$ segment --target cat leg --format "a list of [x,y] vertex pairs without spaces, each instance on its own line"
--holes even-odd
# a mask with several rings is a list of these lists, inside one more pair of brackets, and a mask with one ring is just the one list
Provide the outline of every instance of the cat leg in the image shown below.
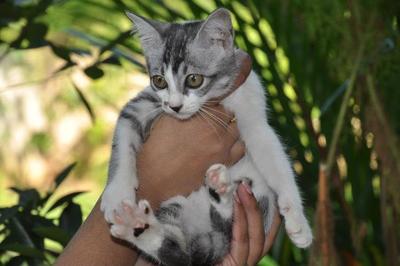
[[155,260],[165,265],[180,265],[185,266],[190,265],[190,257],[186,251],[186,242],[185,237],[179,226],[160,222],[154,213],[149,204],[146,200],[140,200],[137,204],[125,199],[121,206],[114,214],[115,223],[111,227],[111,234],[115,237],[126,240]]
[[310,227],[306,218],[303,212],[302,202],[293,171],[291,167],[290,162],[278,137],[267,121],[266,112],[266,107],[265,90],[253,71],[249,76],[244,84],[223,101],[224,107],[234,112],[237,119],[238,128],[242,139],[245,143],[248,153],[257,169],[267,182],[269,187],[276,193],[278,202],[279,211],[284,216],[286,230],[289,236],[296,246],[304,248],[309,246],[312,241],[312,235]]
[[136,151],[135,149],[141,145],[141,141],[138,132],[133,129],[130,121],[126,118],[120,117],[118,120],[114,136],[113,145],[109,169],[109,178],[108,183],[102,195],[101,204],[100,208],[104,213],[105,220],[110,223],[114,223],[114,212],[119,206],[124,199],[134,202],[135,200],[135,189],[138,185],[138,180],[136,174]]
[[[272,128],[268,127],[259,132],[260,136],[263,136],[263,140],[258,142],[258,144],[249,145],[251,152],[252,157],[258,170],[267,177],[268,184],[277,195],[277,200],[280,213],[284,217],[285,227],[289,237],[297,247],[304,248],[310,246],[312,239],[312,232],[308,222],[304,214],[300,193],[296,183],[294,174],[289,161],[279,140]],[[265,151],[269,149],[268,160],[265,159]]]
[[231,179],[227,168],[221,164],[213,164],[207,171],[205,177],[205,185],[200,189],[204,189],[204,196],[208,197],[209,205],[208,217],[211,228],[210,228],[203,232],[196,234],[191,238],[190,245],[190,253],[192,257],[192,265],[214,265],[220,261],[229,250],[231,239],[232,223],[233,201],[233,194],[237,186]]
[[233,194],[236,188],[235,184],[232,180],[228,170],[225,165],[221,164],[214,164],[207,170],[205,178],[205,183],[208,189],[209,197],[211,205],[225,218],[227,219],[232,217],[233,198]]
[[100,207],[104,214],[106,221],[110,223],[114,223],[114,212],[125,198],[133,202],[135,201],[135,189],[138,185],[138,181],[136,167],[136,154],[139,150],[144,142],[152,123],[160,112],[160,105],[159,100],[155,94],[150,88],[146,88],[136,97],[127,103],[122,110],[118,119],[114,135],[110,162],[109,164],[108,183],[103,193]]
[[247,136],[246,146],[255,166],[267,182],[268,186],[276,193],[278,206],[280,214],[284,217],[285,227],[289,237],[295,245],[301,248],[306,248],[312,243],[312,233],[308,222],[304,214],[300,193],[296,183],[294,174],[291,168],[290,163],[278,138],[270,127],[260,127],[253,128],[254,135],[251,137]]

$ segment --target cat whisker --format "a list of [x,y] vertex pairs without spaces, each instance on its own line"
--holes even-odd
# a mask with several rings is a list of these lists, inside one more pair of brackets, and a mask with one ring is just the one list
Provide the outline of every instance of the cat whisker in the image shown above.
[[220,103],[220,101],[214,100],[216,101],[212,100],[209,100],[205,101],[206,104],[209,103],[211,104]]
[[201,111],[202,115],[203,113],[203,117],[204,117],[209,121],[218,126],[221,126],[213,117],[209,115],[209,113],[205,110],[201,108],[199,111]]
[[230,126],[227,123],[216,115],[212,113],[211,112],[204,109],[202,109],[205,113],[215,120],[220,125],[224,128],[226,129]]
[[209,120],[202,110],[200,108],[199,113],[200,117],[208,123],[214,131],[218,137],[220,140],[221,138],[221,137],[216,128]]
[[234,136],[233,132],[232,132],[227,123],[217,116],[204,109],[200,108],[200,110],[201,110],[216,123],[220,126],[221,126],[227,130],[232,136]]
[[202,107],[207,109],[208,110],[219,113],[219,114],[223,115],[228,118],[231,119],[232,117],[224,112],[220,111],[210,107],[206,106],[202,106]]

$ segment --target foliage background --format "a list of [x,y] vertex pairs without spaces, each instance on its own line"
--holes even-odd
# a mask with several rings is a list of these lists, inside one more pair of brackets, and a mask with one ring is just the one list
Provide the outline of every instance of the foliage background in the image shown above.
[[[70,237],[69,228],[61,220],[62,214],[75,210],[75,218],[80,205],[85,218],[104,186],[112,130],[119,107],[148,83],[138,40],[130,36],[130,23],[123,13],[128,10],[144,16],[166,21],[179,21],[204,18],[217,7],[225,7],[232,11],[237,45],[252,55],[254,69],[260,74],[269,96],[271,122],[287,145],[302,190],[307,213],[313,224],[315,240],[312,250],[295,249],[282,230],[271,252],[260,264],[269,265],[400,265],[400,154],[399,150],[400,120],[398,116],[400,109],[400,64],[399,31],[400,2],[393,0],[342,0],[336,1],[300,0],[247,0],[243,1],[121,0],[4,0],[0,4],[0,203],[3,207],[0,229],[0,263],[9,265],[51,263]],[[27,217],[36,220],[52,229],[25,230],[24,239],[13,226]],[[74,161],[78,162],[69,179],[58,172]],[[60,202],[52,212],[47,211],[65,195],[81,190],[89,191],[83,194],[73,194]],[[8,190],[10,186],[19,187],[18,193]],[[35,187],[40,193],[31,192],[30,187]],[[33,226],[22,222],[22,227]]]

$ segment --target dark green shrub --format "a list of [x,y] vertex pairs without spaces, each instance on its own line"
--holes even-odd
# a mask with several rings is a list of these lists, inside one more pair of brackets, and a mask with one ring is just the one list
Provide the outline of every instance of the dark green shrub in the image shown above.
[[11,265],[44,265],[51,264],[60,253],[55,247],[60,246],[65,247],[70,239],[82,223],[82,216],[81,207],[72,201],[74,198],[84,192],[81,191],[71,193],[54,200],[54,195],[59,187],[74,167],[75,162],[67,167],[56,176],[53,187],[42,195],[35,189],[19,189],[14,187],[9,188],[18,194],[19,199],[17,204],[13,206],[0,209],[0,255],[1,259],[0,264]]

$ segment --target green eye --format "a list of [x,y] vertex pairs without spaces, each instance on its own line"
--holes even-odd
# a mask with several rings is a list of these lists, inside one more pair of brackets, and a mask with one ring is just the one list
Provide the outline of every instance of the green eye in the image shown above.
[[204,78],[202,75],[198,74],[191,74],[187,76],[185,81],[185,85],[190,88],[197,88],[201,86],[203,84]]
[[156,88],[162,90],[160,89],[165,89],[167,86],[168,85],[164,77],[160,75],[155,75],[151,77],[152,81],[152,82]]

